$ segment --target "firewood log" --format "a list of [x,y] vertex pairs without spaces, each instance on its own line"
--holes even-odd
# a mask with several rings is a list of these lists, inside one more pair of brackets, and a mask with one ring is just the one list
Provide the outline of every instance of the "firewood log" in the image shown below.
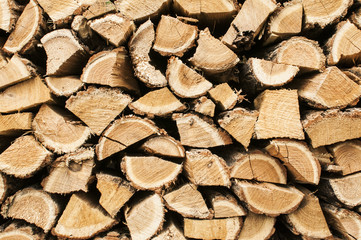
[[46,0],[38,0],[39,5],[41,6],[50,18],[55,25],[60,25],[64,22],[69,22],[73,14],[80,6],[79,1],[75,0],[58,0],[51,2],[50,2]]
[[167,220],[164,227],[163,225],[163,230],[158,234],[154,237],[153,236],[152,240],[186,240],[186,239],[183,234],[183,230],[177,225],[177,221],[172,218],[168,219]]
[[15,26],[16,22],[19,17],[19,12],[22,10],[20,6],[17,2],[9,0],[5,0],[0,3],[0,8],[2,13],[0,19],[0,29],[5,30],[3,31],[8,32],[12,31]]
[[185,157],[185,150],[183,146],[182,146],[180,142],[169,136],[165,135],[158,135],[151,137],[143,143],[140,147],[141,149],[150,154],[159,156],[168,157],[182,158]]
[[350,140],[352,141],[347,141],[339,143],[333,145],[328,148],[332,154],[333,156],[334,163],[338,165],[342,168],[342,175],[346,175],[360,171],[361,169],[360,163],[361,159],[361,142],[358,140]]
[[192,110],[193,110],[198,113],[205,115],[205,116],[214,117],[216,105],[215,104],[212,100],[204,96],[201,97],[197,99],[192,102]]
[[51,92],[52,93],[57,96],[63,96],[68,97],[80,90],[83,86],[83,83],[78,76],[69,76],[57,77],[53,76],[51,77],[47,77],[45,78],[45,82],[47,86]]
[[0,115],[0,135],[19,135],[24,132],[26,131],[30,131],[32,127],[31,126],[33,117],[33,113],[29,112],[25,112],[21,113],[17,113],[5,115]]
[[0,240],[9,240],[13,239],[20,240],[41,240],[45,238],[45,234],[41,231],[40,231],[33,226],[29,224],[30,225],[26,225],[22,223],[18,222],[14,222],[5,227],[1,227],[0,236]]
[[87,7],[87,8],[83,13],[82,15],[88,20],[99,17],[108,13],[115,12],[116,10],[114,3],[108,0],[96,0],[94,3]]
[[209,90],[208,93],[210,97],[222,111],[231,109],[236,105],[239,100],[240,103],[241,98],[234,92],[228,84],[229,83],[222,83]]
[[276,218],[263,215],[256,214],[252,212],[249,212],[246,217],[239,236],[237,240],[264,240],[268,239],[273,235],[275,231],[275,227],[274,227],[276,220]]

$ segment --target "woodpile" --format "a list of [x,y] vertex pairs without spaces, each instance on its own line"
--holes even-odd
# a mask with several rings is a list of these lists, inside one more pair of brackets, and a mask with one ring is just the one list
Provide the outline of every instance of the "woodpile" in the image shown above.
[[361,103],[361,1],[354,0],[53,0],[0,0],[0,240],[84,239],[105,240],[152,240],[220,239],[224,240],[361,239]]

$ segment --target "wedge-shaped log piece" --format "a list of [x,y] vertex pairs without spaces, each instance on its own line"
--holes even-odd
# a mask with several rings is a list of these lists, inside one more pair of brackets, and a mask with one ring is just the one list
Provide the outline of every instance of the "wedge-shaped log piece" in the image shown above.
[[202,114],[206,116],[213,117],[214,115],[216,106],[214,102],[210,99],[204,96],[201,97],[197,99],[192,102],[192,110],[193,110],[198,113]]
[[11,33],[4,45],[2,49],[7,52],[12,53],[18,52],[22,54],[28,53],[34,46],[37,42],[37,38],[42,34],[43,29],[45,25],[45,21],[43,17],[43,12],[36,2],[34,0],[30,0],[23,11],[16,23],[15,28]]
[[88,20],[99,17],[103,15],[111,12],[115,12],[116,10],[114,3],[108,0],[95,0],[87,9],[87,10],[83,12],[83,16]]
[[105,130],[100,138],[96,149],[97,157],[99,161],[104,159],[112,155],[125,149],[129,146],[142,140],[154,134],[159,133],[159,130],[151,120],[141,118],[131,115],[116,120]]
[[186,151],[186,159],[184,163],[184,170],[189,179],[193,184],[201,186],[225,186],[229,187],[231,184],[230,179],[229,172],[228,168],[224,159],[216,155],[211,153],[208,149],[193,149],[189,151]]
[[79,148],[77,151],[70,153],[64,155],[58,158],[52,163],[49,175],[40,182],[44,190],[51,193],[65,194],[77,191],[81,191],[88,192],[88,184],[91,179],[91,175],[94,164],[94,150],[90,148],[89,149],[83,148]]
[[172,218],[166,220],[165,226],[163,226],[163,230],[158,234],[154,237],[153,236],[152,240],[186,240],[185,236],[184,238],[183,230],[177,224],[176,220]]
[[334,145],[329,147],[330,150],[333,156],[334,163],[338,165],[342,168],[342,173],[343,175],[347,175],[361,170],[361,141],[357,140],[352,140],[354,141],[348,141],[340,143]]
[[311,143],[314,148],[321,146],[328,145],[335,143],[340,142],[351,139],[360,138],[361,136],[361,129],[357,126],[360,126],[361,122],[361,109],[357,108],[351,108],[344,111],[335,110],[319,111],[311,112],[305,115],[303,122],[302,122],[304,129],[311,140]]
[[126,175],[127,179],[131,182],[134,187],[141,190],[157,190],[162,188],[167,187],[174,182],[182,170],[182,164],[179,164],[153,156],[144,156],[140,157],[130,156],[125,156],[122,161],[121,166],[122,170]]
[[0,236],[0,240],[10,240],[14,239],[19,240],[41,240],[45,238],[45,234],[42,232],[37,230],[34,226],[28,225],[28,226],[18,222],[12,222],[12,223],[5,227],[5,229],[1,229]]
[[206,220],[200,220],[185,218],[184,221],[184,235],[189,238],[204,239],[220,239],[224,240],[229,239],[236,239],[242,226],[242,218],[236,217],[231,218],[218,219]]
[[89,26],[96,32],[100,35],[108,42],[117,47],[123,44],[130,36],[135,29],[134,22],[120,15],[116,14],[109,14],[104,17],[100,18],[90,21]]
[[166,203],[166,205],[169,209],[177,212],[184,217],[193,218],[206,219],[211,217],[211,213],[208,208],[205,201],[195,185],[187,183],[181,186],[177,189],[170,192],[164,195],[163,197]]
[[42,190],[35,189],[35,188],[30,187],[24,189],[17,192],[12,196],[9,197],[2,205],[1,210],[1,214],[6,218],[10,218],[21,219],[33,224],[43,229],[45,233],[49,231],[52,228],[56,221],[60,208],[59,204],[47,193]]
[[188,113],[190,114],[173,114],[173,119],[176,120],[177,127],[179,132],[182,145],[193,147],[206,148],[232,144],[232,140],[230,136],[226,132],[222,130],[217,128],[213,123],[211,119],[203,117],[202,118],[194,114]]
[[90,87],[85,91],[78,92],[75,96],[71,96],[66,102],[66,108],[74,114],[90,127],[90,128],[95,134],[100,135],[103,131],[110,123],[110,122],[124,110],[131,101],[131,97],[128,95],[121,92],[120,90],[112,88],[100,88]]
[[155,88],[156,87],[163,87],[167,85],[167,80],[161,71],[157,70],[150,62],[151,60],[149,54],[155,37],[154,24],[149,20],[142,24],[133,35],[130,40],[129,43],[130,54],[134,68],[135,76],[141,81],[145,83],[149,87]]
[[161,198],[158,194],[154,193],[138,200],[130,204],[125,210],[125,215],[126,223],[130,231],[131,236],[132,240],[148,240],[160,230],[162,226],[164,219],[164,213],[165,209]]
[[156,135],[158,136],[151,137],[142,144],[141,149],[148,153],[153,154],[159,156],[170,157],[183,158],[185,155],[185,150],[181,143],[173,138],[167,135]]
[[250,143],[251,139],[254,134],[254,129],[258,116],[258,111],[250,111],[243,108],[235,108],[234,110],[223,113],[219,115],[220,117],[218,120],[218,122],[223,129],[224,129],[233,137],[247,149]]
[[52,229],[52,234],[62,238],[66,238],[87,239],[92,237],[98,233],[106,230],[110,228],[118,222],[110,217],[94,200],[89,194],[81,193],[74,193],[71,197],[66,207],[57,223],[56,227]]
[[129,57],[125,48],[118,48],[111,51],[103,51],[96,54],[91,57],[88,62],[86,66],[83,70],[83,74],[81,75],[81,79],[84,83],[106,85],[112,87],[120,87],[128,90],[138,92],[138,85],[137,81],[133,76],[132,65]]
[[202,70],[208,74],[214,74],[226,72],[226,71],[231,69],[240,61],[236,54],[228,48],[221,42],[217,39],[212,36],[208,28],[207,28],[199,33],[199,37],[197,41],[198,45],[195,54],[189,60],[192,65]]
[[186,65],[179,59],[175,57],[171,57],[168,61],[168,65],[166,74],[169,86],[177,96],[184,98],[195,98],[206,94],[213,85],[201,75],[199,74],[191,68]]
[[15,26],[17,20],[19,16],[19,14],[18,12],[20,9],[19,5],[15,2],[10,0],[5,0],[0,2],[0,7],[1,11],[0,18],[0,29],[5,30],[3,31],[8,32],[12,31]]
[[5,174],[0,173],[0,204],[4,201],[6,196],[7,196],[9,187],[8,184],[8,180],[6,179],[8,179]]
[[249,210],[255,213],[260,214],[264,214],[268,216],[275,217],[281,214],[285,214],[290,213],[296,210],[301,202],[304,196],[305,195],[294,187],[287,186],[285,187],[278,186],[270,183],[253,183],[245,181],[235,180],[233,183],[232,188],[235,193],[241,200],[246,202]]
[[339,23],[338,28],[336,32],[329,40],[326,45],[329,53],[327,61],[329,65],[335,65],[339,63],[345,63],[349,65],[354,65],[360,61],[360,57],[361,39],[361,30],[357,28],[354,24],[347,20]]
[[221,110],[228,110],[233,108],[237,103],[239,99],[238,95],[236,94],[228,84],[229,83],[223,83],[218,85],[213,88],[208,92],[211,99],[218,105]]
[[33,117],[33,113],[29,112],[26,112],[22,113],[17,113],[6,115],[0,115],[0,135],[8,135],[12,136],[13,135],[17,135],[23,133],[23,132],[31,130],[31,126]]
[[37,76],[37,77],[31,79],[24,82],[19,83],[13,86],[9,87],[0,93],[0,102],[2,103],[0,106],[0,113],[7,113],[20,111],[28,109],[43,104],[41,103],[51,102],[53,101],[49,90],[43,82],[41,78]]
[[269,58],[276,63],[292,65],[299,67],[301,71],[305,72],[310,71],[320,71],[324,70],[325,66],[326,58],[322,50],[319,46],[318,42],[308,39],[304,37],[293,37],[290,39],[284,41],[277,45],[274,49],[270,54]]
[[276,222],[276,218],[263,215],[256,214],[252,212],[248,212],[248,213],[244,221],[238,240],[264,240],[268,239],[274,234],[275,230],[274,226]]
[[156,36],[154,44],[153,49],[158,52],[163,56],[169,56],[174,55],[180,57],[182,57],[185,52],[194,45],[195,40],[197,37],[197,27],[184,23],[176,18],[170,17],[171,16],[162,15],[161,19],[157,27],[156,32]]
[[271,141],[269,145],[265,148],[267,152],[271,155],[280,159],[286,167],[290,173],[292,177],[296,182],[318,185],[320,179],[321,173],[321,168],[320,164],[318,160],[309,149],[306,143],[299,141],[284,139],[277,139]]
[[50,1],[44,0],[37,0],[40,5],[55,24],[60,24],[63,22],[67,22],[72,16],[75,10],[77,10],[80,6],[79,1],[75,0],[59,0],[48,2]]
[[22,136],[16,139],[5,151],[0,154],[0,171],[18,178],[26,178],[30,177],[50,162],[52,157],[52,153],[47,150],[31,135],[25,135],[27,136]]
[[255,126],[255,132],[258,139],[264,139],[281,137],[285,138],[304,139],[304,134],[300,118],[297,90],[291,90],[283,89],[281,90],[266,90],[257,97],[254,102],[256,108],[259,112],[259,116]]
[[47,64],[46,71],[47,75],[52,75],[61,76],[68,75],[77,74],[81,73],[82,67],[84,66],[88,56],[88,54],[84,47],[82,46],[71,30],[67,29],[61,29],[50,32],[41,38],[41,42],[46,52],[47,56]]
[[78,76],[64,76],[62,77],[47,77],[46,76],[45,81],[49,89],[54,95],[59,96],[63,96],[68,97],[70,96],[82,88],[83,84],[83,83],[79,78]]
[[135,192],[134,188],[125,180],[119,177],[104,173],[96,173],[97,183],[97,188],[101,194],[99,202],[102,207],[113,217],[115,217],[120,209],[121,209],[128,200],[132,197]]
[[259,150],[255,150],[248,153],[242,154],[235,154],[233,162],[230,167],[230,177],[233,178],[261,181],[262,182],[269,182],[283,184],[287,184],[287,174],[286,170],[280,162],[276,159],[266,154]]
[[323,109],[332,108],[343,108],[347,106],[347,105],[351,105],[360,98],[361,94],[361,86],[360,86],[349,78],[349,77],[336,67],[328,67],[324,72],[309,76],[299,81],[295,82],[295,86],[298,90],[298,95],[303,99],[310,105],[319,108]]
[[140,98],[136,101],[132,102],[128,107],[133,110],[134,113],[141,115],[145,115],[150,118],[152,118],[155,116],[166,116],[170,115],[174,112],[184,111],[187,107],[181,103],[172,93],[167,87],[165,87],[160,89],[151,91],[146,94]]
[[275,10],[277,6],[275,0],[246,0],[242,6],[236,17],[231,24],[228,30],[222,39],[222,42],[228,46],[234,49],[243,50],[241,49],[249,50],[255,38],[261,31],[269,15]]

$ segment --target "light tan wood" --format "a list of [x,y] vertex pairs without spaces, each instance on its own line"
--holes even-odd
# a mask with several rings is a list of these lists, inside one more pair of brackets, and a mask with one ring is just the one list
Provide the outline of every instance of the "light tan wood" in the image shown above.
[[32,176],[39,170],[45,166],[50,162],[52,157],[52,153],[47,150],[31,135],[26,135],[18,138],[4,151],[0,155],[0,168],[1,172],[14,176],[18,178],[27,178]]
[[302,125],[300,119],[299,105],[297,91],[293,90],[281,89],[283,90],[266,90],[257,97],[254,102],[256,108],[259,112],[258,120],[255,125],[255,132],[258,139],[264,139],[280,137],[285,138],[304,139],[304,135]]
[[275,231],[275,227],[274,227],[276,220],[276,218],[263,215],[256,214],[252,212],[248,212],[248,213],[245,219],[239,237],[236,239],[241,240],[264,240],[268,239],[273,235]]
[[232,22],[228,30],[222,39],[222,42],[228,46],[234,49],[243,50],[241,49],[249,50],[255,38],[261,31],[269,15],[275,10],[277,6],[275,0],[246,0],[243,4],[240,10],[235,18]]
[[19,16],[19,12],[22,8],[16,2],[9,0],[3,0],[5,1],[1,1],[0,6],[1,11],[0,16],[0,29],[4,30],[6,32],[11,32],[14,28],[17,20]]
[[338,165],[342,168],[342,175],[346,175],[357,172],[361,170],[361,141],[357,140],[353,140],[349,141],[338,143],[329,147],[328,149],[329,149],[333,156],[334,163]]
[[[144,82],[147,86],[152,88],[159,87],[163,87],[167,85],[167,81],[165,77],[162,72],[156,69],[150,62],[151,60],[149,54],[153,43],[155,39],[155,35],[154,26],[152,22],[148,20],[140,26],[137,30],[133,35],[128,43],[131,57],[134,69],[134,74],[140,81]],[[142,1],[138,4],[141,4],[145,1]],[[121,2],[127,2],[126,0]]]
[[102,51],[92,56],[89,60],[86,66],[83,70],[83,74],[81,75],[81,79],[84,83],[106,85],[106,86],[123,88],[127,90],[139,92],[137,80],[134,78],[132,68],[131,62],[126,50],[122,47],[109,51]]
[[1,135],[9,136],[18,135],[26,131],[30,131],[32,127],[31,126],[32,121],[33,117],[33,113],[29,112],[26,112],[22,113],[17,113],[6,115],[0,115],[0,135]]
[[310,150],[313,154],[318,160],[322,168],[324,167],[332,164],[331,157],[332,159],[332,154],[328,152],[328,150],[323,146],[316,148],[311,147],[313,146],[308,146]]
[[122,233],[118,230],[119,231],[110,231],[106,233],[102,234],[99,236],[94,238],[94,240],[131,240],[129,236],[130,235],[126,233]]
[[85,91],[81,91],[76,94],[70,97],[66,102],[65,107],[69,110],[86,124],[96,135],[100,135],[103,131],[111,122],[117,116],[124,110],[131,101],[131,97],[128,95],[121,92],[120,90],[111,88],[100,88],[90,87]]
[[165,209],[161,198],[158,194],[154,193],[141,198],[139,198],[138,201],[131,203],[125,210],[125,215],[126,223],[130,231],[131,236],[132,240],[148,240],[160,230],[162,226],[164,219],[164,213]]
[[284,139],[276,139],[271,141],[269,145],[265,148],[267,152],[271,155],[280,159],[286,167],[294,181],[302,183],[318,185],[320,180],[321,172],[321,168],[320,164],[318,160],[309,149],[306,143],[299,141]]
[[119,211],[124,205],[133,195],[135,192],[134,188],[125,180],[120,177],[114,176],[110,174],[101,173],[96,174],[97,182],[97,188],[101,194],[99,201],[100,205],[113,217],[115,217]]
[[174,55],[180,57],[189,49],[195,45],[195,41],[197,37],[198,33],[197,27],[184,23],[176,18],[170,17],[171,16],[162,15],[157,27],[156,32],[156,36],[154,44],[152,48],[163,56],[169,56]]
[[76,10],[80,7],[79,1],[75,0],[57,0],[49,2],[50,1],[44,0],[38,0],[38,2],[53,22],[55,24],[60,24],[63,22],[68,22],[71,17],[75,11]]
[[164,159],[152,156],[144,156],[140,157],[132,156],[126,156],[122,159],[121,166],[121,170],[125,173],[127,178],[135,188],[142,190],[158,190],[169,187],[175,181],[182,170],[182,164],[178,164]]
[[20,222],[13,221],[12,223],[5,227],[6,228],[1,227],[0,236],[0,240],[41,240],[45,238],[45,234],[41,231],[37,231],[34,226],[29,225],[25,225],[22,223],[18,223]]
[[186,240],[186,239],[183,234],[183,230],[177,225],[177,221],[172,218],[168,219],[167,220],[163,227],[163,230],[158,234],[154,237],[153,236],[152,240]]
[[65,194],[77,191],[81,191],[88,192],[88,184],[90,183],[92,171],[95,163],[94,160],[94,149],[88,148],[79,148],[76,152],[69,153],[57,158],[50,166],[49,175],[42,180],[41,184],[44,190],[50,193]]
[[17,84],[13,86],[9,87],[0,93],[0,102],[2,103],[0,106],[0,113],[8,113],[26,110],[44,103],[53,101],[49,90],[43,82],[41,78],[37,76],[37,77],[31,79]]
[[201,97],[197,99],[192,102],[192,110],[203,115],[211,117],[214,117],[216,105],[215,104],[212,100],[204,96]]
[[205,220],[201,220],[185,218],[184,221],[184,235],[189,238],[206,239],[223,239],[221,240],[235,239],[239,232],[241,228],[242,224],[242,218],[236,217],[232,218],[219,219]]
[[250,111],[243,108],[236,108],[231,111],[228,111],[220,114],[218,121],[219,125],[247,149],[254,134],[254,128],[259,114],[256,110]]
[[95,2],[88,7],[86,11],[83,12],[83,16],[88,20],[99,17],[108,13],[117,11],[115,6],[114,3],[108,0],[96,0]]
[[52,198],[49,194],[44,191],[30,187],[21,190],[17,192],[13,195],[6,199],[1,208],[1,213],[5,218],[9,218],[22,219],[43,229],[46,234],[53,227],[55,223],[60,210],[60,206],[58,202]]
[[2,204],[2,203],[5,199],[8,193],[9,186],[8,185],[8,181],[9,183],[8,179],[5,174],[0,173],[0,204]]
[[349,20],[359,28],[360,28],[361,24],[361,11],[359,7],[358,9],[357,9],[354,11],[352,13],[349,19]]
[[184,98],[196,98],[200,96],[205,95],[211,88],[214,85],[206,79],[201,75],[196,72],[196,71],[189,67],[185,64],[179,59],[175,57],[171,57],[168,61],[168,65],[166,75],[169,85],[173,92],[178,96]]
[[224,159],[214,154],[207,149],[193,149],[186,152],[186,159],[184,163],[184,169],[185,173],[191,182],[196,185],[201,186],[224,186],[228,187],[231,185],[229,173],[229,170]]
[[180,142],[169,136],[165,135],[156,135],[158,136],[151,137],[142,144],[140,148],[144,151],[150,154],[159,156],[170,157],[182,158],[185,157],[185,151],[183,146],[182,146]]
[[61,238],[68,238],[87,239],[92,237],[98,233],[106,230],[110,228],[118,222],[112,218],[102,209],[100,205],[92,199],[91,195],[82,193],[74,193],[67,204],[66,207],[58,221],[56,226],[52,229],[52,234],[57,236]]
[[237,103],[239,101],[241,101],[241,99],[231,88],[228,84],[229,83],[222,83],[209,90],[208,93],[210,97],[217,105],[221,110],[229,110],[233,108]]
[[350,108],[347,110],[342,112],[338,110],[317,111],[306,114],[302,122],[304,129],[311,141],[312,146],[316,148],[320,146],[329,145],[334,143],[341,142],[347,140],[361,137],[361,129],[358,127],[361,122],[361,109],[357,108]]
[[151,120],[147,119],[143,119],[132,115],[128,115],[114,121],[103,133],[99,140],[96,150],[98,160],[100,161],[112,155],[125,149],[129,146],[142,140],[154,134],[159,133],[159,130]]
[[135,113],[141,115],[145,115],[150,118],[154,118],[154,116],[163,116],[165,117],[170,115],[174,112],[181,112],[185,110],[186,106],[178,100],[168,88],[165,87],[160,89],[151,91],[144,95],[140,98],[129,105],[129,108]]
[[100,36],[93,31],[89,25],[90,22],[82,15],[75,15],[71,24],[71,29],[76,33],[80,40],[90,48],[93,49],[100,45],[100,44],[104,43]]
[[45,80],[46,84],[51,92],[57,96],[63,96],[68,97],[78,91],[83,87],[83,83],[78,76],[68,76],[58,77],[52,76],[54,77],[46,77]]
[[196,186],[192,184],[187,183],[182,185],[177,189],[171,191],[163,196],[166,205],[169,209],[177,212],[184,217],[193,218],[204,219],[211,218],[211,213],[208,208],[205,201],[202,196],[202,194],[198,191]]
[[219,40],[212,36],[208,28],[204,30],[200,31],[199,36],[197,43],[198,45],[194,54],[189,60],[190,64],[202,70],[208,74],[214,74],[226,72],[226,71],[231,69],[240,61],[236,54],[228,48]]
[[290,213],[296,210],[304,197],[304,195],[302,192],[291,186],[286,186],[282,187],[274,184],[268,183],[253,183],[239,180],[235,180],[232,185],[232,189],[237,196],[243,201],[247,204],[248,209],[253,212],[259,214],[264,214],[268,216],[275,217],[281,214],[285,214]]
[[211,119],[204,117],[200,117],[194,114],[189,113],[187,114],[173,114],[173,118],[176,122],[182,145],[193,147],[197,147],[204,148],[213,147],[232,144],[232,140],[228,134],[224,131],[216,127]]

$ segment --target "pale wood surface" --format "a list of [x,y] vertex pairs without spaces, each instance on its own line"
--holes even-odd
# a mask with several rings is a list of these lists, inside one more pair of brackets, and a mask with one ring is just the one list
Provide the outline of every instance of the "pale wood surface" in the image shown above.
[[338,165],[342,168],[342,173],[343,175],[347,175],[361,170],[361,141],[357,140],[353,140],[349,141],[338,143],[329,147],[328,149],[329,149],[333,156],[334,163]]
[[0,29],[4,30],[6,32],[10,32],[15,26],[17,20],[19,16],[19,12],[20,8],[18,4],[17,3],[10,0],[5,0],[0,2],[0,10],[1,8],[0,15]]
[[276,221],[276,218],[263,215],[256,214],[252,212],[248,212],[248,213],[244,221],[238,240],[264,240],[268,239],[274,234],[275,230],[274,226]]
[[17,135],[21,133],[26,131],[30,131],[32,129],[31,125],[34,114],[30,112],[25,112],[23,113],[17,113],[5,115],[0,115],[0,135]]
[[151,137],[142,144],[140,148],[146,152],[155,155],[167,157],[172,157],[183,158],[185,155],[185,150],[183,146],[182,146],[180,142],[169,136],[165,135],[156,135],[158,136]]
[[0,205],[3,202],[8,193],[9,185],[8,187],[8,182],[7,178],[5,174],[0,173]]
[[237,103],[240,100],[238,96],[227,83],[223,83],[218,85],[217,85],[208,91],[208,93],[210,97],[217,105],[221,110],[229,110],[233,108]]
[[51,92],[57,96],[63,96],[68,97],[70,96],[79,90],[83,87],[83,83],[82,82],[78,76],[68,76],[58,77],[52,76],[54,77],[46,77],[45,80],[47,86]]
[[115,12],[116,10],[114,3],[108,0],[96,0],[95,2],[88,7],[86,11],[84,11],[82,15],[87,19],[89,20],[103,15],[111,12]]
[[15,222],[13,222],[4,228],[2,227],[0,234],[0,240],[29,240],[41,240],[45,238],[45,234],[41,231],[37,231],[34,226],[30,225],[25,225],[21,223]]
[[37,0],[40,5],[49,16],[51,19],[55,24],[60,23],[63,21],[67,21],[67,18],[70,18],[73,14],[76,9],[80,7],[79,1],[75,0],[57,0],[49,2],[50,1],[44,0]]
[[212,100],[204,96],[201,97],[197,99],[192,102],[192,109],[196,112],[205,115],[205,116],[214,117],[216,105],[215,104]]
[[154,237],[153,236],[152,240],[173,240],[171,239],[178,240],[186,240],[185,236],[184,238],[183,230],[177,224],[176,225],[177,221],[170,218],[171,219],[167,219],[167,223],[163,227],[162,231]]

